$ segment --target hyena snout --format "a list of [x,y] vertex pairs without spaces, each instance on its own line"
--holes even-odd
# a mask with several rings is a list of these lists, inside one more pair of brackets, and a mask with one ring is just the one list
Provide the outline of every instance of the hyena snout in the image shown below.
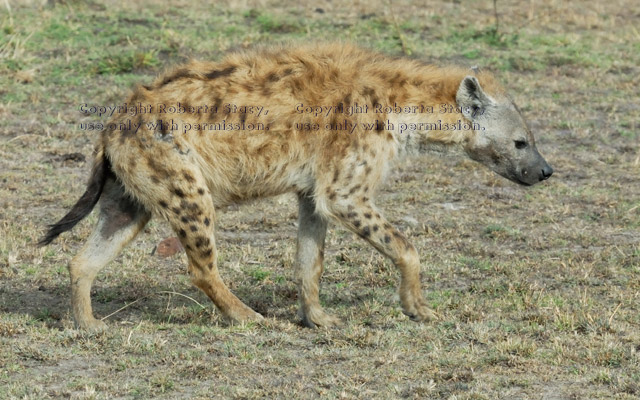
[[539,182],[546,180],[550,178],[554,171],[553,169],[542,156],[538,155],[538,156],[534,162],[529,164],[520,170],[518,174],[517,181],[522,184],[527,185],[532,185]]
[[545,164],[541,171],[541,174],[539,178],[539,181],[545,180],[549,178],[553,173],[553,168],[545,162]]

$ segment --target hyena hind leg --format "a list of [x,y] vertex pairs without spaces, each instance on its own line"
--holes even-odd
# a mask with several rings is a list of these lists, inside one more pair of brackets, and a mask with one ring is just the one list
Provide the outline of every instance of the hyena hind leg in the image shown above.
[[188,268],[193,284],[200,289],[209,297],[224,316],[234,322],[260,321],[264,318],[246,305],[231,292],[220,276],[217,265],[217,252],[214,234],[215,211],[209,189],[201,172],[197,167],[181,159],[175,160],[168,159],[167,165],[180,165],[182,171],[166,173],[167,179],[154,185],[151,177],[141,171],[136,178],[141,182],[139,189],[149,202],[157,204],[157,208],[163,216],[167,218],[172,228],[179,238],[186,251],[189,263]]
[[150,219],[151,214],[126,194],[122,185],[113,178],[107,178],[100,200],[98,222],[86,243],[80,251],[72,260],[69,267],[71,283],[71,300],[74,320],[79,329],[96,331],[105,329],[106,325],[103,321],[96,319],[93,315],[90,296],[91,286],[100,269],[116,257],[127,244],[141,231]]
[[333,326],[342,323],[339,319],[325,312],[319,302],[319,283],[323,270],[323,264],[325,237],[327,228],[327,221],[315,212],[315,203],[311,197],[299,194],[299,222],[297,244],[296,267],[296,276],[299,284],[300,308],[300,315],[303,325],[312,328],[319,326]]

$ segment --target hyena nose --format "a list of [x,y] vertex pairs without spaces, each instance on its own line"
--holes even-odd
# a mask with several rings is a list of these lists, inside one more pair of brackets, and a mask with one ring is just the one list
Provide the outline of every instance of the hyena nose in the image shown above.
[[553,173],[553,169],[549,165],[545,165],[543,169],[541,170],[540,181],[542,181],[548,179]]

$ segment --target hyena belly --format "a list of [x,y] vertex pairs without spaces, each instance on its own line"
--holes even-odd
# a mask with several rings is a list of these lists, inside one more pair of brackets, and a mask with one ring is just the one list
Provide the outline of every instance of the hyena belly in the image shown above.
[[212,194],[213,201],[216,206],[223,206],[247,200],[272,196],[290,192],[310,192],[314,190],[314,158],[307,154],[291,139],[275,132],[247,133],[233,132],[205,132],[206,141],[195,135],[186,138],[194,152],[194,160],[203,173]]

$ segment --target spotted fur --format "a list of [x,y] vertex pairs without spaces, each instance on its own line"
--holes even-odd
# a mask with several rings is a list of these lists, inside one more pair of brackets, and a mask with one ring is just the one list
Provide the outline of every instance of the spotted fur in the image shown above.
[[[533,138],[510,99],[491,74],[453,67],[440,68],[413,60],[390,57],[348,45],[332,44],[264,49],[231,54],[219,62],[191,62],[157,78],[151,85],[137,87],[126,103],[158,105],[195,110],[205,105],[218,112],[163,113],[159,110],[134,116],[124,113],[116,114],[97,142],[93,173],[86,193],[70,213],[51,229],[41,243],[46,244],[85,216],[100,199],[100,215],[97,228],[70,265],[74,318],[80,327],[90,329],[105,327],[92,313],[89,294],[94,276],[142,229],[153,214],[167,220],[186,249],[193,283],[207,294],[223,314],[235,321],[258,320],[262,318],[231,293],[218,273],[214,235],[215,210],[228,204],[290,192],[296,193],[299,201],[299,224],[296,271],[300,292],[302,322],[309,327],[336,325],[340,320],[324,311],[318,300],[319,282],[323,267],[324,240],[328,221],[338,221],[390,259],[400,269],[401,281],[399,289],[403,312],[418,322],[434,318],[423,297],[420,281],[420,265],[417,251],[405,236],[393,227],[374,205],[376,191],[396,158],[441,148],[458,149],[513,180],[528,184],[536,169],[544,171],[546,163],[526,164],[537,154]],[[300,106],[368,106],[372,112],[350,114],[331,112],[318,115],[300,111]],[[264,129],[198,130],[184,127],[212,123],[264,125]],[[422,123],[437,123],[476,124],[472,130],[424,129]],[[396,113],[394,106],[432,106],[431,113]],[[265,107],[261,114],[236,112],[225,105]],[[512,140],[526,140],[530,151],[515,152]],[[392,106],[384,112],[373,113],[375,105]],[[463,112],[441,111],[443,105],[460,108]],[[304,129],[318,124],[319,130]],[[327,125],[346,129],[324,129]]]

